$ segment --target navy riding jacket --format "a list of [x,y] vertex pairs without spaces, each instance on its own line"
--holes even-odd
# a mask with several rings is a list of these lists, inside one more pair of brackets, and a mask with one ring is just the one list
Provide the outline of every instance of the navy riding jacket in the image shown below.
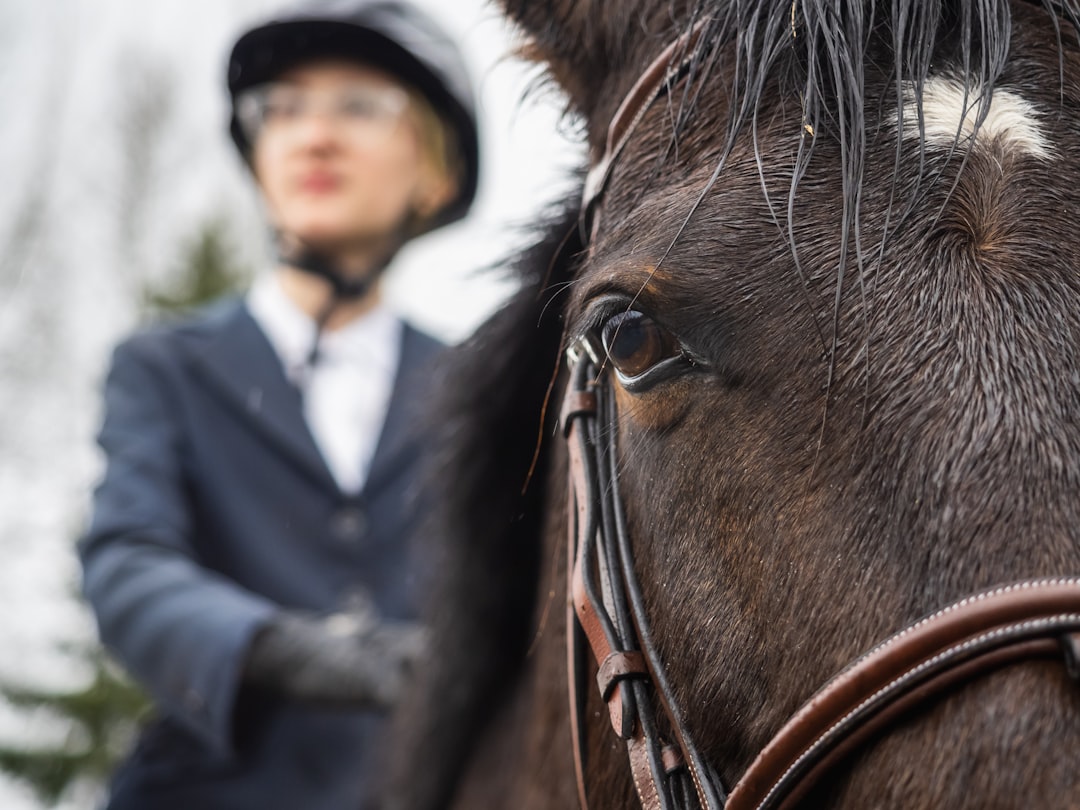
[[158,711],[113,779],[111,810],[357,810],[364,807],[383,718],[367,712],[313,709],[241,685],[240,672],[253,634],[283,607],[324,613],[342,609],[361,592],[373,600],[385,618],[414,619],[419,573],[406,541],[424,512],[416,490],[423,440],[412,408],[423,398],[439,343],[407,326],[388,414],[363,491],[351,496],[339,490],[305,423],[299,392],[287,381],[275,352],[242,303],[232,300],[186,323],[141,332],[117,347],[105,389],[105,419],[99,438],[108,466],[96,493],[91,527],[80,543],[85,592],[96,614],[103,642],[151,695]]

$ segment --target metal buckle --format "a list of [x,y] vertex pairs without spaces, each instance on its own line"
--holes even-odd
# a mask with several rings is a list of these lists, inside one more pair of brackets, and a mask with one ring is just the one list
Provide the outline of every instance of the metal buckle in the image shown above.
[[574,340],[567,348],[565,354],[570,367],[574,368],[583,357],[587,357],[595,366],[601,366],[601,358],[605,353],[597,338],[592,333],[585,333]]

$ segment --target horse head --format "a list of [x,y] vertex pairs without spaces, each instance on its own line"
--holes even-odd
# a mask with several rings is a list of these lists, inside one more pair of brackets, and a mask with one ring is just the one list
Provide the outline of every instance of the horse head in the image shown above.
[[[549,336],[591,344],[610,418],[597,429],[614,443],[612,468],[645,614],[686,733],[720,784],[733,786],[785,721],[833,675],[876,643],[947,604],[1003,582],[1080,574],[1080,234],[1074,225],[1080,205],[1080,55],[1075,4],[956,0],[845,3],[630,0],[622,3],[501,0],[583,120],[594,167],[587,203],[560,222],[522,300],[562,319],[534,353],[525,435],[534,439],[559,356]],[[913,708],[813,790],[807,807],[1071,807],[1080,784],[1067,752],[1080,744],[1080,696],[1059,660],[1012,663]],[[516,677],[522,685],[491,734],[533,736],[533,742],[501,757],[523,773],[498,806],[565,807],[572,790],[565,717],[551,718],[556,694],[535,664]],[[584,780],[591,809],[633,806],[634,782],[597,695],[583,713]],[[533,481],[536,532],[565,535],[565,462],[557,445],[534,458],[524,437],[510,479]],[[540,638],[534,660],[554,660],[561,641],[540,610],[531,618]],[[540,608],[552,587],[542,564],[550,556],[529,551],[517,568],[541,575]],[[661,54],[660,82],[643,94],[641,78]],[[503,334],[528,332],[533,324],[503,314]]]

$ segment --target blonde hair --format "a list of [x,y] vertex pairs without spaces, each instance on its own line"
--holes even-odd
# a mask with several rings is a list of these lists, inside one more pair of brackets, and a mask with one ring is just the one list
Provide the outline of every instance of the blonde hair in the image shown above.
[[450,200],[437,210],[420,219],[417,224],[420,230],[448,204],[460,189],[465,177],[465,165],[456,131],[434,108],[424,95],[411,87],[406,87],[409,98],[409,114],[417,134],[423,159],[438,179],[450,185],[453,191]]

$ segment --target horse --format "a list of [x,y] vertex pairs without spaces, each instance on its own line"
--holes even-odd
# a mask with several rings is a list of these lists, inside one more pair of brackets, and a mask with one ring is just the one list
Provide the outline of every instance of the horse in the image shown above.
[[[456,352],[445,371],[440,519],[431,536],[442,575],[432,591],[432,651],[399,715],[384,807],[615,808],[649,807],[996,808],[1080,806],[1080,706],[1076,662],[1080,552],[1080,10],[1075,0],[501,0],[503,10],[528,37],[524,49],[564,92],[590,152],[578,193],[547,214],[541,235],[516,263],[521,291]],[[972,657],[1034,627],[1046,633],[985,665]],[[849,738],[847,728],[895,688],[906,697]],[[771,782],[757,784],[761,763],[792,742],[804,736]],[[581,625],[593,622],[614,635],[589,640],[600,661],[583,652]],[[923,677],[939,663],[957,673],[932,690]],[[831,733],[835,746],[816,760],[810,754]],[[929,633],[951,638],[912,651]]]

